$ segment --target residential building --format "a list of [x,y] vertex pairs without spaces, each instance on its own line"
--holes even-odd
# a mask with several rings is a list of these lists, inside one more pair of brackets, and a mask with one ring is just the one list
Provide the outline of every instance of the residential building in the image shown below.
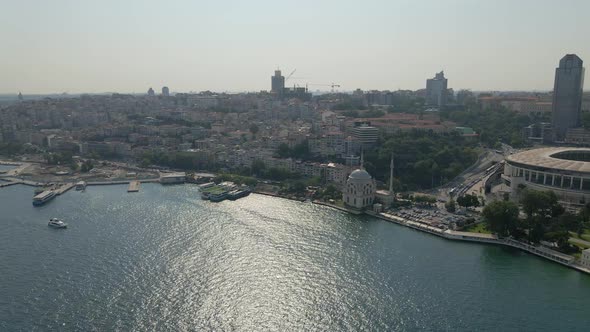
[[447,99],[447,80],[444,76],[444,72],[442,70],[440,73],[436,73],[434,78],[427,79],[426,90],[426,103],[429,105],[433,105],[441,107],[446,105]]
[[377,142],[379,130],[376,127],[370,126],[370,123],[356,123],[352,130],[352,135],[361,145],[366,146],[371,146]]

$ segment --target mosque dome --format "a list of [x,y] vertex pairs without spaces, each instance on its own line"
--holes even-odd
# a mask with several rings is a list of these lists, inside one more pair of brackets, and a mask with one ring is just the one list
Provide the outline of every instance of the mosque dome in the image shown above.
[[349,176],[349,179],[366,180],[371,180],[372,178],[368,172],[366,170],[362,169],[356,169],[358,170],[354,170]]

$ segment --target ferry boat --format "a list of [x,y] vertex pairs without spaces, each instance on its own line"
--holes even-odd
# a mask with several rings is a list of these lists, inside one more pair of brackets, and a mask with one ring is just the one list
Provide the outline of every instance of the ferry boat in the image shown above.
[[48,224],[49,227],[58,228],[67,228],[67,224],[61,220],[57,218],[51,218]]
[[75,189],[78,191],[85,190],[85,189],[87,185],[88,184],[84,181],[78,181],[80,182],[76,183]]
[[52,190],[47,190],[33,197],[33,204],[34,206],[38,206],[42,205],[56,197],[56,193]]
[[228,199],[233,200],[235,200],[249,195],[251,191],[249,190],[251,189],[247,188],[245,189],[237,189],[232,191],[228,193]]
[[205,189],[215,186],[215,183],[213,182],[208,182],[210,183],[206,183],[198,185],[199,188],[201,189]]
[[215,202],[220,202],[224,200],[228,197],[228,193],[229,192],[225,191],[217,194],[210,194],[209,197],[210,201]]

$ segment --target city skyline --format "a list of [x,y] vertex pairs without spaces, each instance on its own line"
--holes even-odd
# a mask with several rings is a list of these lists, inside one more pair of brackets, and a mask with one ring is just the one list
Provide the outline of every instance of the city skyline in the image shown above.
[[269,90],[268,77],[277,67],[287,74],[297,67],[297,73],[285,85],[312,83],[341,85],[340,91],[365,90],[421,89],[434,72],[444,71],[450,79],[449,88],[460,89],[509,91],[520,90],[548,91],[552,89],[555,62],[565,54],[574,53],[584,59],[590,57],[590,45],[578,37],[590,30],[590,24],[583,16],[590,11],[590,3],[579,0],[568,1],[564,4],[550,1],[531,1],[483,3],[457,0],[450,3],[394,1],[371,1],[366,5],[375,10],[359,12],[356,5],[330,1],[322,2],[275,3],[264,1],[245,4],[238,2],[223,4],[177,1],[166,3],[164,10],[158,1],[116,3],[117,11],[107,4],[60,1],[35,5],[12,2],[3,6],[2,18],[5,23],[0,36],[5,42],[1,71],[0,93],[97,93],[104,92],[141,93],[152,87],[170,86],[172,91],[252,91]]

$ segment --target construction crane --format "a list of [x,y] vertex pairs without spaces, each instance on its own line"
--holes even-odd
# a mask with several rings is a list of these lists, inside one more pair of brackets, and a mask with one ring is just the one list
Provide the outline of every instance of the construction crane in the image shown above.
[[308,83],[310,84],[306,84],[306,91],[308,86],[329,86],[331,87],[331,91],[333,94],[335,86],[336,87],[341,87],[341,85],[333,83],[329,84],[320,84]]
[[285,82],[291,78],[291,76],[295,73],[296,69],[295,69],[285,78]]

